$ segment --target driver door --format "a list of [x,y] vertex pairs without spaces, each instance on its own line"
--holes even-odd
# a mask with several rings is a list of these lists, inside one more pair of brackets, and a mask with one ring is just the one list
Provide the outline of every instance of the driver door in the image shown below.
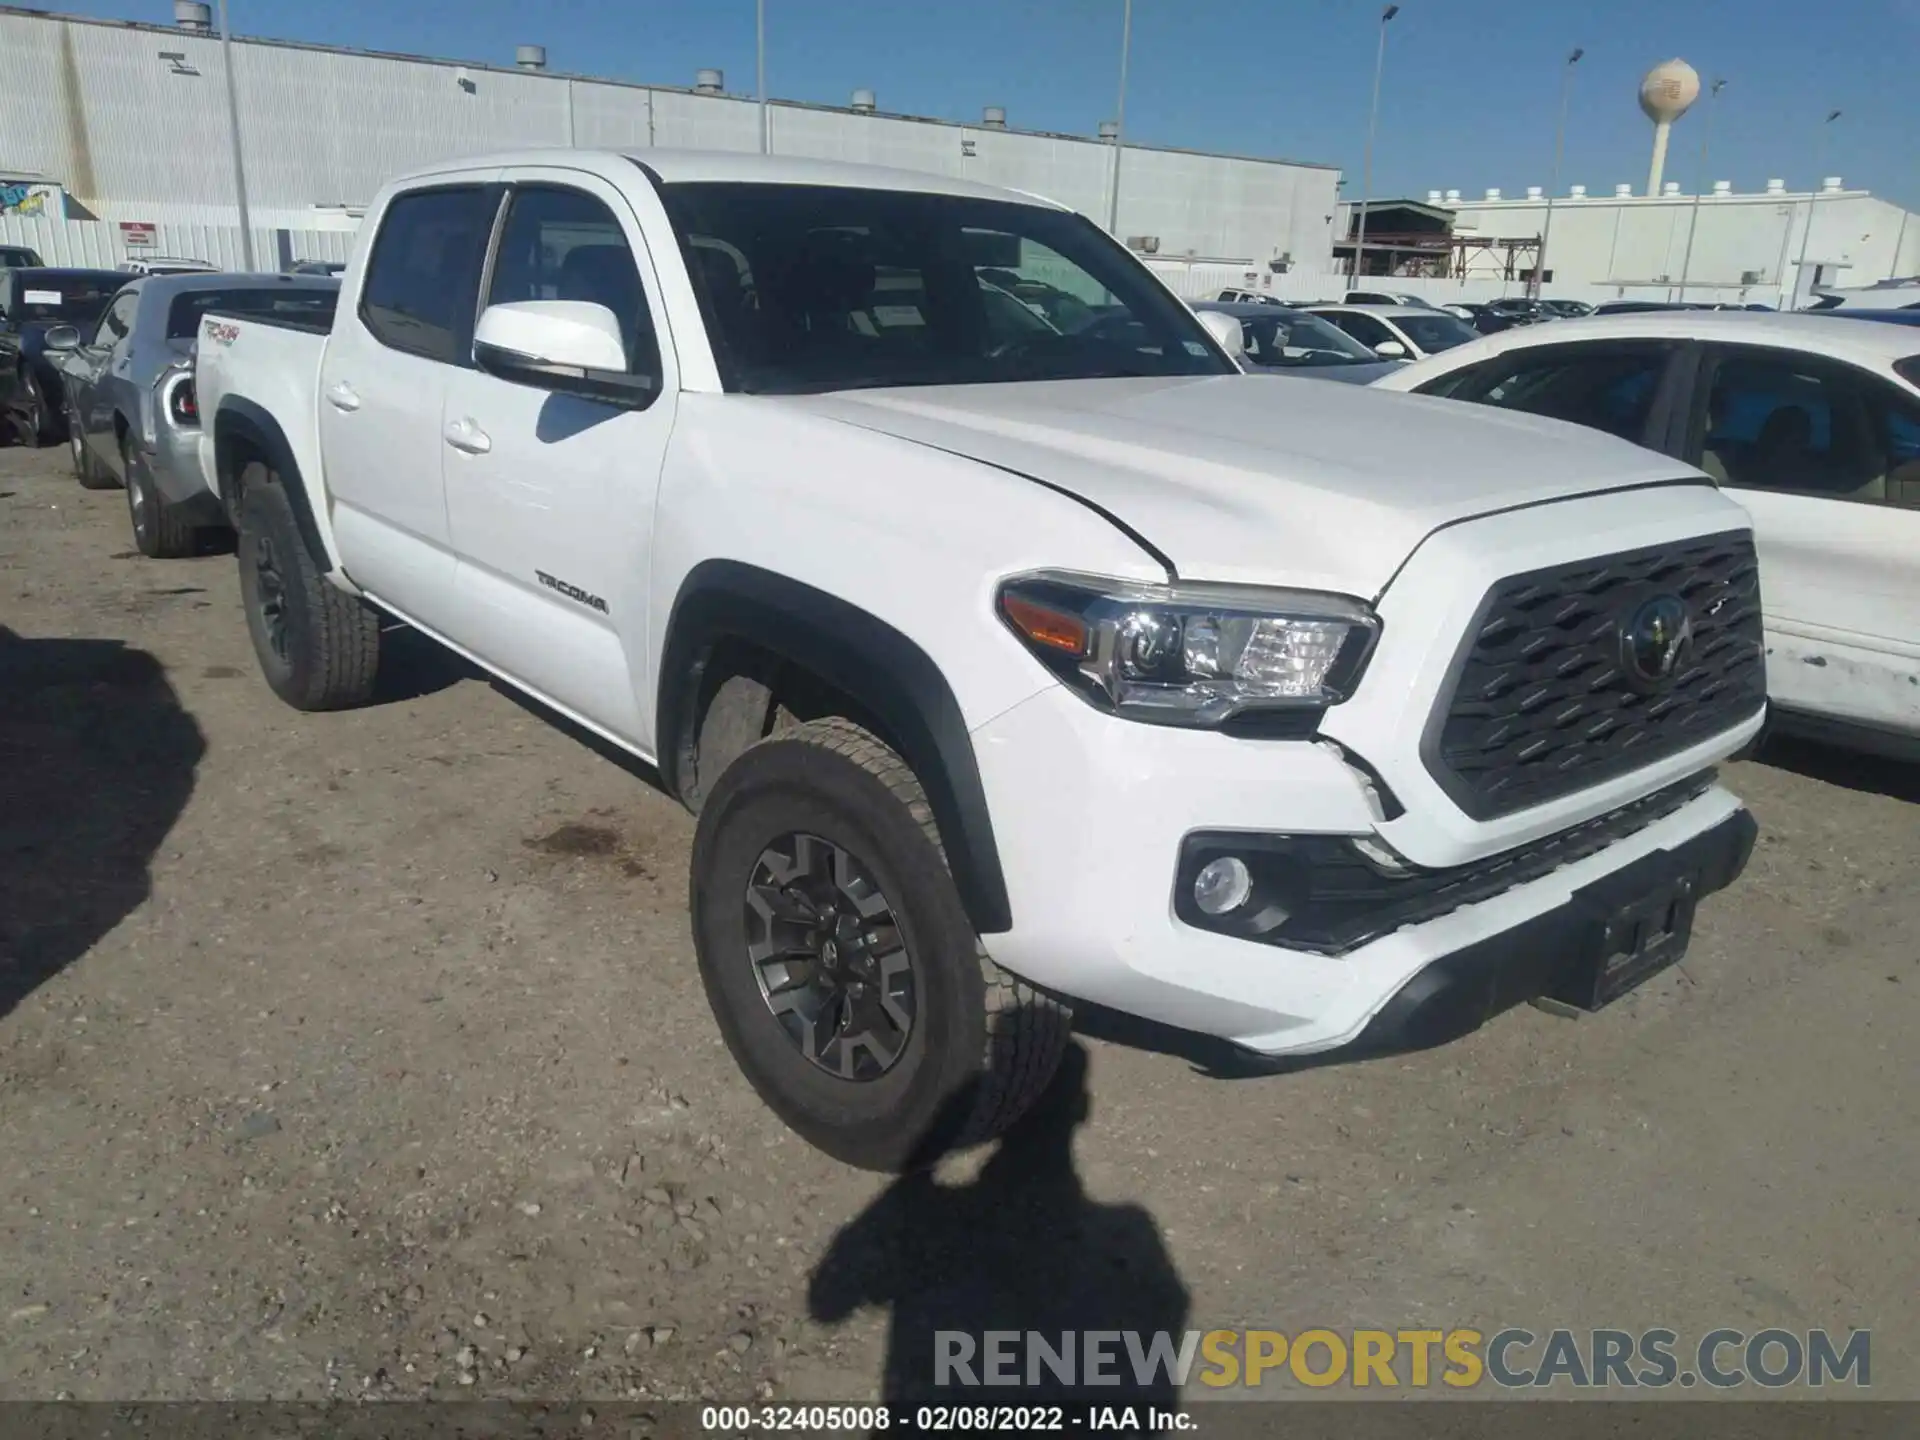
[[[124,376],[130,363],[130,337],[140,297],[137,286],[124,291],[114,299],[80,347],[69,354],[62,366],[70,411],[79,423],[82,443],[92,454],[96,464],[124,480],[110,379],[116,375]],[[137,424],[137,416],[128,416],[129,424]]]

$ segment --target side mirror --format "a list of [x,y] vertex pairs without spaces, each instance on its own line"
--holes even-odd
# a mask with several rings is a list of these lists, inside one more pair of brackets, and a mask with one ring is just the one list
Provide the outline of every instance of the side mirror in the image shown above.
[[1408,357],[1407,347],[1397,340],[1390,339],[1381,342],[1373,347],[1375,354],[1384,359],[1403,359]]
[[1198,318],[1202,326],[1222,347],[1236,363],[1242,359],[1244,352],[1244,337],[1240,322],[1232,316],[1215,311],[1198,312]]
[[46,350],[52,352],[73,352],[81,347],[81,336],[79,330],[71,325],[56,325],[47,330],[43,338],[43,345]]
[[637,408],[649,402],[654,384],[651,377],[627,374],[628,359],[618,320],[607,306],[584,301],[525,301],[491,305],[482,313],[474,335],[474,357],[480,368],[506,381],[557,392],[578,394],[607,403]]

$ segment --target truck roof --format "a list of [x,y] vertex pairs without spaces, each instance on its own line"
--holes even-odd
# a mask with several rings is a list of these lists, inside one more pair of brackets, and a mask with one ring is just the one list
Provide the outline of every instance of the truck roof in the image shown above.
[[665,184],[696,182],[805,185],[897,190],[1034,204],[1056,209],[1067,209],[1052,200],[1025,192],[927,172],[791,156],[768,156],[750,152],[657,148],[628,151],[557,147],[482,154],[437,162],[396,176],[396,184],[461,171],[515,166],[556,165],[587,170],[618,182],[638,166]]

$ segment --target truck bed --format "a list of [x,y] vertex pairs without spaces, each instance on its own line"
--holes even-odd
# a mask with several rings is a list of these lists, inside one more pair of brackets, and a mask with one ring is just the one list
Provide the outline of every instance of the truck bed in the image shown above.
[[[223,406],[242,405],[271,417],[284,432],[291,460],[312,485],[321,483],[316,410],[321,365],[326,349],[328,328],[307,317],[240,315],[211,311],[202,318],[194,351],[195,385],[204,433],[211,437]],[[202,444],[201,461],[207,484],[224,502],[227,498],[212,444]]]

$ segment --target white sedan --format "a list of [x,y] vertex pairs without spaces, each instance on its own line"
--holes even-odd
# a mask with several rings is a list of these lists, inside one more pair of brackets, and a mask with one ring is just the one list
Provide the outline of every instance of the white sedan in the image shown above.
[[1920,757],[1920,333],[1908,326],[1809,314],[1685,311],[1611,316],[1504,332],[1387,374],[1374,387],[1458,399],[1557,418],[1610,432],[1705,470],[1742,502],[1752,515],[1760,554],[1770,694],[1780,726],[1886,753]]
[[1435,308],[1392,305],[1329,304],[1303,307],[1338,327],[1383,358],[1417,360],[1476,340],[1475,328],[1455,316]]

